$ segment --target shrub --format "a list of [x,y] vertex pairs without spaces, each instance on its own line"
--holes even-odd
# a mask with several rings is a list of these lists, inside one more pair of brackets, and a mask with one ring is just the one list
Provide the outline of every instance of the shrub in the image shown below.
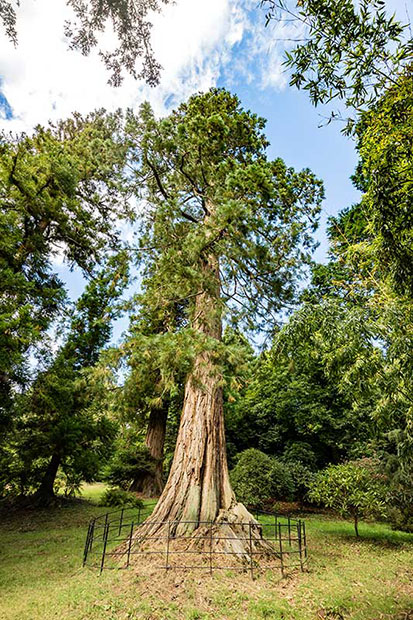
[[132,493],[119,488],[110,488],[112,489],[107,489],[100,499],[99,504],[100,506],[119,507],[123,507],[127,506],[131,507],[142,508],[143,504],[142,500],[138,498]]
[[314,451],[310,444],[303,442],[289,442],[285,448],[282,457],[283,461],[290,464],[299,464],[306,467],[309,470],[317,469],[316,464],[317,459]]
[[390,507],[388,516],[393,529],[395,529],[413,533],[413,466],[401,470],[397,463],[395,470],[391,472],[390,478],[388,502]]
[[307,493],[315,475],[301,463],[284,462],[273,458],[254,448],[241,452],[237,457],[237,463],[230,475],[234,491],[239,501],[255,506],[261,506],[269,500],[278,500],[291,501],[297,499],[303,499]]
[[81,488],[83,480],[82,474],[77,474],[73,471],[69,470],[70,471],[66,474],[63,470],[59,470],[55,480],[54,489],[55,494],[63,494],[67,498],[73,498],[81,494]]
[[301,502],[305,500],[307,496],[315,477],[315,473],[300,462],[290,462],[284,463],[284,467],[287,467],[293,482],[294,492],[294,499]]
[[272,485],[270,473],[273,461],[268,455],[256,449],[252,448],[240,453],[237,458],[237,464],[231,472],[231,482],[238,501],[255,506],[260,506],[272,496]]
[[309,500],[336,510],[343,516],[353,516],[356,535],[358,536],[358,520],[362,517],[371,517],[386,516],[386,500],[387,490],[383,480],[374,469],[368,459],[330,466],[316,475],[309,491]]
[[273,499],[291,501],[295,498],[296,490],[296,486],[289,464],[284,463],[275,459],[270,459],[272,461],[269,473],[270,483],[270,494]]

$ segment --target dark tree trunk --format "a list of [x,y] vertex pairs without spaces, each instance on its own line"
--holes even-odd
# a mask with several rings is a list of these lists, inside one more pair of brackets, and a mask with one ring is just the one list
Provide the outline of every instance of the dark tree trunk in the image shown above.
[[359,536],[358,523],[358,516],[357,512],[354,516],[354,525],[357,538]]
[[59,465],[61,460],[59,455],[53,454],[45,472],[43,479],[35,495],[40,503],[44,503],[46,504],[54,499],[55,495],[53,489]]
[[150,413],[145,443],[151,455],[155,462],[154,471],[145,473],[135,479],[131,485],[130,490],[140,492],[147,497],[158,497],[162,492],[164,486],[163,479],[163,470],[164,448],[167,418],[169,406],[169,402],[161,409],[153,409]]

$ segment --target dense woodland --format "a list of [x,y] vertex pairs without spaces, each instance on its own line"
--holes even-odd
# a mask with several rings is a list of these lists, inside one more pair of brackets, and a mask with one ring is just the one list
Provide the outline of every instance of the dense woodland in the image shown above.
[[[130,501],[127,491],[160,498],[155,511],[158,520],[196,521],[249,518],[246,506],[271,507],[282,501],[330,507],[355,520],[369,516],[389,520],[394,528],[413,532],[413,96],[412,44],[407,27],[388,16],[381,0],[362,1],[357,11],[351,1],[303,1],[291,6],[270,1],[261,3],[269,21],[290,18],[305,22],[309,37],[286,54],[292,86],[307,90],[314,104],[329,104],[333,111],[329,121],[340,122],[354,141],[359,161],[352,180],[363,196],[328,221],[329,261],[321,265],[313,261],[314,236],[324,199],[323,183],[309,169],[293,170],[280,156],[268,159],[264,119],[245,109],[238,97],[221,88],[195,94],[164,118],[157,118],[148,102],[136,110],[78,115],[22,135],[2,134],[0,145],[0,271],[0,496],[3,502],[50,506],[63,495],[74,496],[84,482],[107,481],[114,502]],[[145,63],[140,76],[155,84],[160,68],[152,58],[142,13],[132,41],[123,32],[136,26],[136,15],[122,13],[129,3],[92,3],[75,3],[82,28],[101,28],[94,16],[97,4],[120,28],[121,48],[105,60],[115,85],[145,49]],[[52,266],[57,252],[87,279],[85,290],[77,300],[71,300]],[[73,30],[74,43],[86,52],[93,42],[93,33]],[[122,318],[128,326],[119,344],[111,340],[113,322]],[[8,35],[15,36],[14,16],[0,6]],[[125,227],[134,228],[134,242],[125,241]]]

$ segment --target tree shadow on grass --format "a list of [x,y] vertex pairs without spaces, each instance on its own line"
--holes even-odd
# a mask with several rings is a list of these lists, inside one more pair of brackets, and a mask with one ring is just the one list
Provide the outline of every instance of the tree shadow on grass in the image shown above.
[[370,544],[387,548],[393,548],[408,545],[413,545],[413,534],[397,530],[392,530],[389,526],[382,524],[372,524],[360,522],[359,526],[359,531],[360,535],[356,536],[352,523],[348,521],[338,522],[333,523],[329,522],[330,527],[317,528],[319,535],[340,538],[342,541],[363,544]]

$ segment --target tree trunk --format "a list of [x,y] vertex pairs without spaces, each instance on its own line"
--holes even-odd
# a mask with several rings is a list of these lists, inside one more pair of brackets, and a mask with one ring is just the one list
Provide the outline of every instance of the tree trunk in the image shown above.
[[357,537],[359,536],[358,523],[358,515],[359,514],[355,513],[354,518],[354,522],[355,532]]
[[[214,341],[220,341],[222,336],[221,315],[219,300],[219,277],[218,260],[213,256],[208,256],[204,263],[206,285],[203,292],[196,297],[192,325],[200,335],[208,337],[205,348],[195,359],[193,369],[186,381],[183,408],[172,466],[166,486],[152,515],[136,532],[135,543],[143,542],[148,536],[161,535],[162,530],[173,536],[186,536],[193,532],[192,541],[196,540],[197,533],[202,536],[211,529],[217,530],[216,536],[226,539],[214,544],[236,552],[239,560],[244,553],[247,557],[251,549],[248,533],[251,528],[239,526],[241,522],[254,524],[254,540],[261,539],[259,525],[242,504],[237,503],[230,484],[226,453],[224,425],[222,378],[213,345]],[[225,531],[218,526],[224,524]]]
[[55,497],[53,488],[57,473],[60,462],[60,456],[53,454],[45,472],[43,479],[35,495],[40,503],[45,504],[50,503]]
[[135,479],[131,485],[130,490],[140,492],[147,497],[158,497],[162,492],[164,486],[163,481],[163,469],[164,447],[168,411],[169,407],[169,402],[161,409],[153,409],[150,413],[145,443],[151,455],[155,462],[154,471],[145,473]]

